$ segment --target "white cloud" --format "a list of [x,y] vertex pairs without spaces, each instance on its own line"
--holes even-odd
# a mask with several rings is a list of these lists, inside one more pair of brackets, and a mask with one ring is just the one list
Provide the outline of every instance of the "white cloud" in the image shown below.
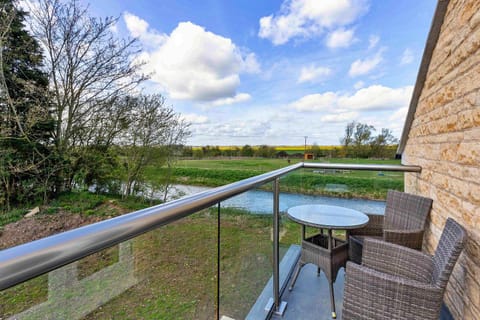
[[369,38],[369,46],[368,48],[369,50],[375,48],[379,42],[380,41],[380,37],[377,35],[371,35]]
[[388,119],[389,123],[392,123],[391,127],[395,129],[402,129],[405,122],[406,116],[407,116],[408,108],[407,106],[400,108],[391,115]]
[[209,122],[209,118],[203,115],[193,114],[182,114],[182,118],[187,122],[193,124],[204,124]]
[[249,121],[239,121],[205,125],[195,128],[195,131],[202,135],[214,137],[228,137],[229,141],[233,137],[254,137],[258,139],[266,134],[271,127],[271,123],[268,121],[251,120]]
[[273,44],[280,45],[289,41],[290,39],[299,37],[306,38],[322,34],[325,30],[329,30],[348,25],[356,20],[368,10],[368,4],[366,0],[285,0],[281,8],[279,13],[263,17],[260,20],[259,37],[271,40]]
[[[388,124],[388,128],[392,130],[397,137],[401,135],[402,131],[405,121],[408,110],[407,106],[400,108],[391,115],[388,119]],[[387,126],[387,125],[383,124],[383,127]]]
[[351,121],[357,119],[359,115],[358,112],[345,112],[347,113],[332,114],[326,115],[321,117],[320,120],[323,122],[331,123],[346,122]]
[[349,75],[350,77],[354,77],[367,74],[371,72],[373,70],[383,61],[383,57],[382,56],[383,50],[379,50],[375,55],[369,58],[363,59],[358,59],[353,62],[350,67],[349,71]]
[[302,67],[300,75],[297,82],[300,83],[308,82],[312,82],[318,79],[323,79],[329,76],[332,72],[331,68],[326,67],[311,65],[310,66]]
[[408,111],[408,107],[403,107],[399,109],[389,117],[389,121],[392,122],[398,122],[402,124],[402,126],[404,122]]
[[409,103],[413,90],[413,86],[408,86],[394,89],[394,88],[387,87],[380,85],[373,85],[366,88],[363,88],[359,90],[354,94],[350,96],[346,95],[339,97],[338,101],[338,105],[344,108],[352,110],[390,110],[407,106]]
[[332,32],[328,35],[326,43],[327,47],[332,48],[336,48],[347,47],[351,45],[355,40],[354,35],[354,30],[352,29],[347,29],[341,28]]
[[405,49],[402,55],[401,60],[401,64],[403,65],[412,63],[414,59],[413,51],[411,49],[407,48],[408,49]]
[[210,104],[214,106],[229,105],[236,103],[243,102],[247,101],[251,99],[251,97],[249,94],[245,93],[239,93],[232,97],[223,98],[215,100]]
[[258,73],[261,71],[260,64],[259,64],[255,54],[253,53],[249,53],[244,56],[244,58],[242,62],[242,69],[247,73]]
[[334,106],[338,98],[337,94],[332,92],[328,92],[320,94],[313,94],[307,95],[289,105],[299,111],[313,111],[326,110]]
[[354,84],[354,88],[357,90],[362,88],[366,85],[365,84],[363,81],[359,81]]
[[[148,49],[140,54],[138,59],[145,61],[144,72],[151,74],[151,80],[159,85],[174,99],[182,99],[212,103],[229,104],[244,101],[251,96],[244,93],[236,93],[240,83],[240,73],[260,73],[260,66],[254,53],[238,47],[229,39],[207,31],[202,27],[189,22],[182,22],[168,35],[159,33],[155,30],[150,29],[147,22],[129,13],[125,13],[124,18],[128,29],[131,35],[138,38]],[[158,45],[152,46],[153,42]]]
[[344,113],[348,111],[375,110],[392,110],[408,106],[413,90],[413,86],[409,86],[398,88],[392,88],[379,85],[374,85],[364,88],[357,91],[352,95],[332,92],[328,92],[308,95],[288,105],[298,111],[327,111],[340,113]]
[[167,38],[167,36],[149,28],[149,24],[144,20],[126,11],[123,16],[126,26],[132,37],[137,38],[141,41],[143,45],[150,47],[156,47],[162,44]]
[[124,20],[126,24],[127,28],[132,36],[137,38],[141,36],[147,32],[149,24],[144,20],[128,12],[124,12]]

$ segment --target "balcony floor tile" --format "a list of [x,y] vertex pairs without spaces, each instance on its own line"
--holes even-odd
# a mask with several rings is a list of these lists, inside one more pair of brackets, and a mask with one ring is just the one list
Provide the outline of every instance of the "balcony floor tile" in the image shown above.
[[[287,307],[285,313],[282,317],[274,315],[271,319],[280,320],[307,320],[311,319],[320,320],[332,320],[331,313],[329,289],[328,282],[323,272],[317,277],[317,267],[312,264],[307,264],[302,268],[294,288],[291,292],[286,289],[283,295],[282,300],[287,302]],[[338,273],[337,279],[334,284],[335,299],[337,315],[337,319],[341,319],[341,311],[343,300],[344,276],[344,269],[342,268]]]

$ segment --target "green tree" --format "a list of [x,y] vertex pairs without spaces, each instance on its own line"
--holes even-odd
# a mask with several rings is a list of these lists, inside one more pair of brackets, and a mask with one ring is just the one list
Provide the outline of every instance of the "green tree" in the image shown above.
[[315,158],[319,158],[323,156],[325,156],[324,155],[321,149],[316,142],[311,146],[311,147],[309,151],[313,154]]
[[249,145],[247,144],[242,147],[240,152],[241,156],[246,157],[253,157],[254,153],[254,152],[253,148]]
[[390,158],[395,156],[395,150],[391,146],[397,143],[398,141],[393,135],[391,130],[386,128],[382,128],[380,133],[376,136],[372,135],[376,130],[374,126],[366,124],[354,122],[347,124],[344,137],[340,140],[342,143],[342,152],[343,156],[353,156],[361,158],[373,157],[384,158]]
[[262,145],[258,147],[258,148],[255,152],[255,156],[259,157],[268,158],[272,158],[275,156],[276,152],[275,148],[267,145]]
[[370,144],[371,146],[371,153],[373,157],[382,158],[393,158],[395,155],[395,149],[389,150],[388,147],[397,143],[398,143],[398,139],[394,137],[392,131],[386,128],[382,128],[380,133],[375,137],[372,140]]
[[372,139],[372,135],[375,130],[373,126],[366,124],[360,123],[356,123],[355,128],[353,135],[353,143],[354,153],[355,157],[362,158],[366,158],[370,156],[370,150],[371,152],[370,144]]
[[42,196],[45,201],[49,193],[54,191],[52,182],[58,170],[59,159],[52,150],[52,141],[55,124],[49,112],[48,89],[48,77],[42,70],[43,58],[38,42],[27,32],[24,24],[26,13],[18,8],[12,0],[0,0],[0,180],[0,203],[8,210],[11,203],[23,203],[35,200]]
[[193,157],[196,159],[203,159],[204,157],[204,153],[202,148],[198,148],[193,150]]

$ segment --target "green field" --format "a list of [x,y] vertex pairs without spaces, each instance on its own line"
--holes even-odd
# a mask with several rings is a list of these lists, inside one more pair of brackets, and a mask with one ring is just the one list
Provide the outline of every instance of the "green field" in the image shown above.
[[[388,189],[403,190],[403,173],[395,172],[381,172],[365,171],[323,170],[301,169],[287,175],[281,179],[281,190],[287,192],[328,195],[352,198],[356,197],[374,199],[384,199]],[[219,186],[234,182],[287,166],[290,164],[285,159],[227,159],[223,160],[180,160],[173,172],[173,183],[206,186]],[[366,164],[400,164],[399,160],[338,159],[329,159],[312,162]],[[150,166],[146,173],[147,180],[154,182],[160,179],[165,173],[165,169]],[[291,165],[302,160],[290,160]]]

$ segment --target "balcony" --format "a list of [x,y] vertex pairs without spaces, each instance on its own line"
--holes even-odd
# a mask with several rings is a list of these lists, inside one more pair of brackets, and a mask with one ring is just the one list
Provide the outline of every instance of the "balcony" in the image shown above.
[[[324,275],[317,276],[316,267],[311,264],[304,267],[293,290],[285,289],[299,256],[300,227],[281,214],[279,188],[282,178],[298,170],[364,170],[388,172],[418,172],[421,168],[414,166],[392,166],[301,163],[173,201],[5,250],[0,252],[0,319],[129,319],[133,318],[156,319],[242,319],[331,319],[328,283]],[[222,202],[261,186],[272,191],[271,201],[272,215],[253,215],[223,207]],[[341,319],[344,274],[341,268],[334,286],[336,298],[337,318]],[[284,315],[275,314],[275,301],[288,303]]]

